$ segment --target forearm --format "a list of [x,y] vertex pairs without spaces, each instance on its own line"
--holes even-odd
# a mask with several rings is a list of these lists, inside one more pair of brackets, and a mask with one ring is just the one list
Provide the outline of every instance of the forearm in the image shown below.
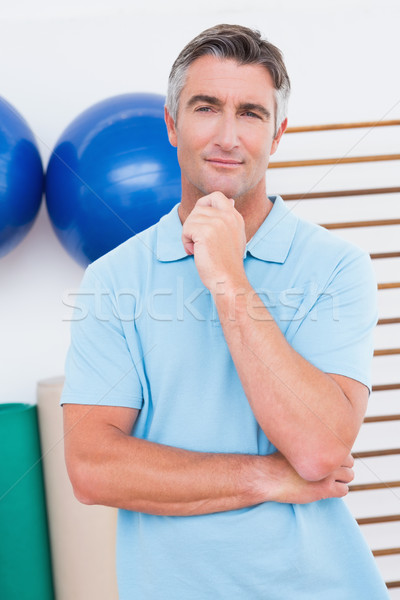
[[65,453],[67,466],[75,494],[79,500],[87,504],[99,504],[158,515],[181,516],[197,515],[238,509],[269,501],[289,503],[307,503],[329,497],[341,497],[348,492],[348,484],[353,478],[353,460],[350,455],[340,468],[322,481],[310,482],[303,480],[280,452],[266,456],[194,452],[131,437],[130,432],[137,411],[71,405],[64,408],[65,440]]
[[319,464],[333,466],[350,452],[357,430],[352,405],[339,386],[332,378],[315,367],[295,351],[285,339],[279,328],[262,302],[246,279],[240,286],[225,286],[224,293],[213,293],[227,343],[247,397],[257,420],[270,441],[281,451],[300,474],[307,478],[314,479],[319,477],[318,466],[313,474],[313,464],[317,458]]
[[[273,462],[270,458],[257,456],[192,452],[135,438],[110,429],[100,434],[101,446],[98,440],[86,440],[85,451],[67,450],[70,476],[78,499],[87,504],[99,504],[159,515],[194,515],[238,509],[272,499],[278,491],[273,479]],[[271,486],[264,485],[270,471]]]

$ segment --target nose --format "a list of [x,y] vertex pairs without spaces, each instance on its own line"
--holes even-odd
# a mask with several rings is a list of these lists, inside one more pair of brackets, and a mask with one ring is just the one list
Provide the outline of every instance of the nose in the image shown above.
[[216,144],[224,151],[230,151],[238,146],[238,125],[236,119],[236,115],[232,115],[225,113],[221,115],[219,120],[216,134],[215,139]]

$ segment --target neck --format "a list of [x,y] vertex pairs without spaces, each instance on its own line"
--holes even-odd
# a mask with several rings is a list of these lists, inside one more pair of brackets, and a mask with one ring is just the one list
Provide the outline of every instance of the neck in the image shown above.
[[245,203],[241,204],[240,202],[235,203],[235,207],[242,216],[245,224],[246,240],[247,242],[252,238],[266,218],[273,207],[273,203],[266,196],[256,204]]

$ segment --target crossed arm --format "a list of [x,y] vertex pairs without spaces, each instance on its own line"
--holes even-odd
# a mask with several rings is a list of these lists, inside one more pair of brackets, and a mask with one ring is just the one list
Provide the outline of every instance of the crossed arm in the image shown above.
[[353,459],[349,455],[341,466],[321,481],[309,482],[301,478],[281,453],[265,456],[207,453],[188,451],[132,437],[130,433],[138,413],[136,409],[99,406],[95,407],[71,404],[64,407],[65,450],[67,466],[76,497],[85,504],[99,504],[158,515],[179,516],[197,515],[238,509],[269,501],[296,503],[305,503],[330,497],[342,497],[348,492],[347,484],[353,479]]
[[[73,405],[64,406],[66,462],[76,496],[84,503],[102,504],[159,515],[193,515],[237,509],[267,501],[306,503],[324,498],[344,496],[353,477],[351,450],[365,411],[368,391],[362,384],[346,377],[325,374],[314,367],[291,348],[261,302],[258,310],[265,310],[265,318],[254,320],[249,313],[248,302],[257,299],[245,275],[242,260],[245,242],[243,219],[226,197],[217,193],[201,199],[183,225],[183,240],[187,251],[194,254],[199,275],[214,297],[227,343],[249,402],[259,424],[279,452],[269,456],[201,453],[188,451],[138,439],[130,435],[138,413],[135,409]],[[222,281],[225,290],[220,294]]]

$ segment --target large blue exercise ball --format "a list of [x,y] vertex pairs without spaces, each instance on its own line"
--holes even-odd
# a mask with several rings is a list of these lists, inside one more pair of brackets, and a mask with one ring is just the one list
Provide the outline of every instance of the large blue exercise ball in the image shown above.
[[68,126],[59,139],[49,161],[46,178],[46,198],[48,210],[55,232],[65,248],[76,261],[84,266],[106,253],[130,237],[154,224],[180,200],[181,192],[180,172],[175,149],[169,143],[164,117],[164,96],[146,93],[132,93],[118,96],[99,102],[82,113]]
[[42,163],[33,133],[24,119],[15,108],[4,99],[0,97],[0,257],[6,255],[23,239],[30,229],[38,212],[41,202],[43,190],[43,170]]

